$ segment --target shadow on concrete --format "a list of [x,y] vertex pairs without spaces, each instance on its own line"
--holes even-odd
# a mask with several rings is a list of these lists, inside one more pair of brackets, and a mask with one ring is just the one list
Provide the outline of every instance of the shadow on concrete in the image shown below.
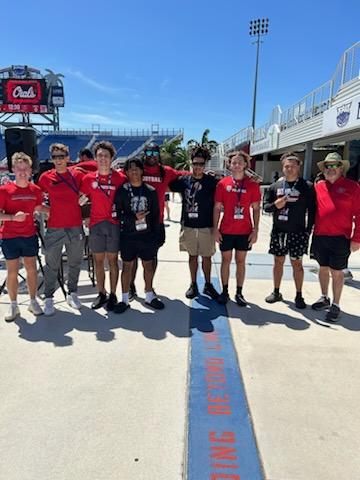
[[309,328],[310,324],[302,319],[297,318],[290,315],[284,314],[277,311],[272,307],[272,309],[266,309],[249,302],[247,307],[240,307],[234,302],[229,302],[227,306],[230,318],[239,318],[245,325],[263,327],[272,324],[282,324],[291,329],[296,330],[305,330]]
[[213,322],[215,320],[220,316],[226,315],[224,307],[208,297],[203,295],[199,295],[193,302],[192,305],[193,305],[190,309],[190,330],[196,329],[201,332],[208,333],[214,331],[214,327]]
[[355,289],[360,290],[360,281],[358,280],[350,279],[352,280],[345,280],[345,285],[346,287],[350,287]]
[[288,305],[290,309],[300,313],[307,319],[312,322],[316,324],[327,328],[336,329],[337,326],[342,326],[342,327],[352,331],[360,331],[360,317],[346,313],[347,312],[342,311],[340,316],[338,322],[326,322],[325,318],[326,316],[326,310],[320,311],[311,310],[311,306],[309,306],[305,309],[301,310],[297,310],[293,302],[284,301]]

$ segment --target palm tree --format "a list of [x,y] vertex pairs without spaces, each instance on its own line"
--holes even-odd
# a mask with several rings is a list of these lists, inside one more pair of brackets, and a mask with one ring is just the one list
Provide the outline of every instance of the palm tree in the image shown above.
[[177,163],[175,164],[175,168],[179,170],[185,170],[190,171],[191,165],[191,157],[188,149],[186,148],[182,148],[178,151],[177,158]]
[[192,139],[187,142],[187,146],[189,150],[195,147],[203,147],[207,148],[210,152],[211,153],[215,153],[218,144],[219,143],[214,140],[209,140],[208,136],[210,132],[209,128],[204,130],[202,137],[201,142],[199,142],[196,140]]
[[180,145],[182,141],[181,137],[174,140],[165,139],[164,143],[160,146],[160,150],[161,156],[163,163],[170,166],[175,167],[176,163],[181,160],[181,152],[182,148]]

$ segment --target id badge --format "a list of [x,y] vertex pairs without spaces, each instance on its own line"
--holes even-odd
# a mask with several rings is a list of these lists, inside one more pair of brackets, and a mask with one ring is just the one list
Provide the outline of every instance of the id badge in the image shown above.
[[282,209],[279,213],[278,220],[286,222],[288,221],[288,215],[289,209]]
[[116,208],[115,207],[115,203],[112,207],[112,212],[111,214],[112,218],[116,218],[117,216]]
[[136,230],[139,231],[143,231],[147,229],[147,224],[145,219],[141,219],[143,220],[136,220],[135,225]]
[[234,210],[234,219],[236,220],[240,220],[244,219],[244,207],[240,206],[236,206]]
[[198,217],[198,213],[196,212],[189,212],[188,214],[188,218],[195,219],[199,218]]

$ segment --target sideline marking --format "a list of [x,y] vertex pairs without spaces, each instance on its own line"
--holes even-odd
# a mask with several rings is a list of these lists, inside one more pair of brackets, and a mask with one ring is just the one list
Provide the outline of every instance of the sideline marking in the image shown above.
[[[220,305],[204,296],[200,296],[197,300],[191,302],[190,325],[192,332],[191,343],[188,418],[187,480],[264,480],[250,418],[241,375],[238,364],[225,307]],[[218,288],[218,281],[213,282]],[[198,288],[202,290],[202,283]]]

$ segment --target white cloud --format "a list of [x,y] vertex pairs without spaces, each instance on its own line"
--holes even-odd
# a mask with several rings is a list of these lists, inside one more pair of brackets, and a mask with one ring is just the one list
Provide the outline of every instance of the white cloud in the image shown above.
[[106,85],[95,80],[85,75],[80,71],[77,70],[67,69],[66,73],[71,76],[96,89],[105,93],[114,94],[122,93],[127,92],[136,92],[136,90],[132,88],[126,87],[114,87]]

